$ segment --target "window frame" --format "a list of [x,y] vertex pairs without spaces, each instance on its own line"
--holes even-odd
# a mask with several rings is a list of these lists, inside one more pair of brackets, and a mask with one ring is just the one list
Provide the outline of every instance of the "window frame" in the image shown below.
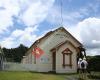
[[[68,48],[67,48],[63,51],[62,52],[63,58],[63,62],[62,66],[65,68],[66,66],[70,66],[68,67],[72,68],[72,54],[73,52]],[[66,63],[65,61],[65,57],[66,55],[69,56],[69,63]]]

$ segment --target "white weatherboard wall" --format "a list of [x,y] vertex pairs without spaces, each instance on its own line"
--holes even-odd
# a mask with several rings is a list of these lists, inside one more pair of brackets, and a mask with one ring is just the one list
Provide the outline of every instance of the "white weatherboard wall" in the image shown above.
[[[38,45],[44,52],[45,54],[42,55],[40,59],[37,59],[38,71],[39,72],[47,72],[52,71],[52,53],[50,51],[51,49],[60,43],[66,40],[66,37],[65,36],[61,37],[61,36],[67,34],[65,33],[62,32],[62,34],[59,30],[57,33],[56,31],[53,35],[49,36],[50,37],[45,39],[47,40],[45,40],[41,43]],[[41,59],[43,58],[48,58],[49,59],[48,62],[42,62]],[[58,35],[61,34],[63,35]]]
[[[50,50],[60,43],[66,41],[67,40],[71,42],[74,46],[78,47],[81,45],[76,41],[75,40],[75,39],[70,36],[70,35],[65,32],[61,30],[58,30],[56,31],[50,35],[42,39],[37,46],[41,48],[44,52],[44,53],[40,58],[36,59],[36,64],[34,64],[34,57],[32,54],[31,56],[33,47],[31,47],[31,48],[28,52],[28,54],[25,59],[24,61],[28,61],[26,62],[29,63],[33,64],[37,66],[36,69],[38,72],[45,72],[52,71],[52,52],[51,54]],[[76,65],[77,67],[76,62],[76,54],[74,54],[75,53],[76,53],[74,49],[73,48],[73,52],[72,56],[73,54],[72,58],[73,56],[73,62],[75,62],[75,66],[74,64],[75,67],[72,68],[74,69],[70,71],[74,71],[75,73],[76,69]],[[57,72],[62,72],[63,74],[64,69],[60,68],[61,71],[58,70],[58,68],[57,68]],[[60,58],[61,57],[63,56],[61,55],[60,55],[59,51],[60,51],[60,49],[57,53],[58,55],[59,53],[59,57],[58,61],[61,61],[59,60]],[[67,67],[66,71],[68,69],[69,70]],[[61,65],[59,64],[57,64],[57,65]],[[32,58],[30,57],[32,56]],[[62,65],[62,62],[61,64]]]
[[[42,55],[40,59],[37,59],[37,63],[36,63],[38,66],[38,72],[45,72],[52,71],[52,53],[50,51],[51,49],[60,43],[67,40],[71,41],[74,45],[79,46],[79,44],[76,44],[78,43],[74,41],[69,35],[64,32],[63,32],[60,30],[56,32],[52,35],[48,37],[50,38],[45,38],[47,39],[43,41],[45,42],[41,41],[43,42],[38,45],[42,50],[43,48],[43,50],[45,54]],[[72,66],[75,66],[75,67],[72,68],[74,69],[70,69],[66,68],[65,70],[61,68],[59,69],[62,71],[56,71],[58,72],[62,72],[62,73],[66,71],[67,69],[71,71],[69,72],[73,71],[71,72],[76,72],[76,68],[75,68],[76,66],[76,54],[73,54],[74,57],[73,58],[75,57],[75,59],[73,59],[73,62],[75,62],[75,65]],[[45,57],[49,58],[49,61],[45,63],[41,62],[41,58],[43,58],[43,57],[47,58]],[[58,62],[59,62],[61,57],[63,56],[59,54],[59,57]],[[58,64],[57,65],[57,66],[62,65],[62,63]],[[57,54],[60,52],[58,51],[56,54]],[[74,50],[73,51],[76,53]]]

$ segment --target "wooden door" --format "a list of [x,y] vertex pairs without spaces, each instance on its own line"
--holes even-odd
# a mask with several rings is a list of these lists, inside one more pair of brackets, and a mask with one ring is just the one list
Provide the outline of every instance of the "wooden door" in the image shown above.
[[52,52],[52,70],[55,71],[56,71],[56,52]]

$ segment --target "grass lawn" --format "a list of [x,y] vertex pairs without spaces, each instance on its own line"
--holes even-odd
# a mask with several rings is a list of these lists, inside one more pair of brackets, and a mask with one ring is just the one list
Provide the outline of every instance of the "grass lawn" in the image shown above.
[[[1,71],[0,74],[0,80],[71,80],[73,79],[68,79],[70,76],[70,78],[77,77],[79,76],[76,74],[50,74],[42,73],[28,72],[16,72],[12,71],[14,72],[6,71]],[[87,80],[91,80],[93,79],[89,79]],[[99,72],[98,75],[100,74]],[[95,78],[94,80],[96,80]],[[95,73],[94,72],[94,74],[95,74]],[[75,80],[76,80],[76,79],[75,78]],[[98,80],[99,80],[99,79],[98,78]]]
[[0,80],[64,80],[64,77],[62,77],[58,75],[50,74],[37,73],[27,72],[7,72],[1,71],[0,74]]

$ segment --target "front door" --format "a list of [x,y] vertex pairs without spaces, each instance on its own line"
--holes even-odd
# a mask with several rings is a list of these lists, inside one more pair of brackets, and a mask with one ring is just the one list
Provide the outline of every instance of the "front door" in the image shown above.
[[52,52],[52,70],[55,71],[56,71],[56,51],[54,52]]

